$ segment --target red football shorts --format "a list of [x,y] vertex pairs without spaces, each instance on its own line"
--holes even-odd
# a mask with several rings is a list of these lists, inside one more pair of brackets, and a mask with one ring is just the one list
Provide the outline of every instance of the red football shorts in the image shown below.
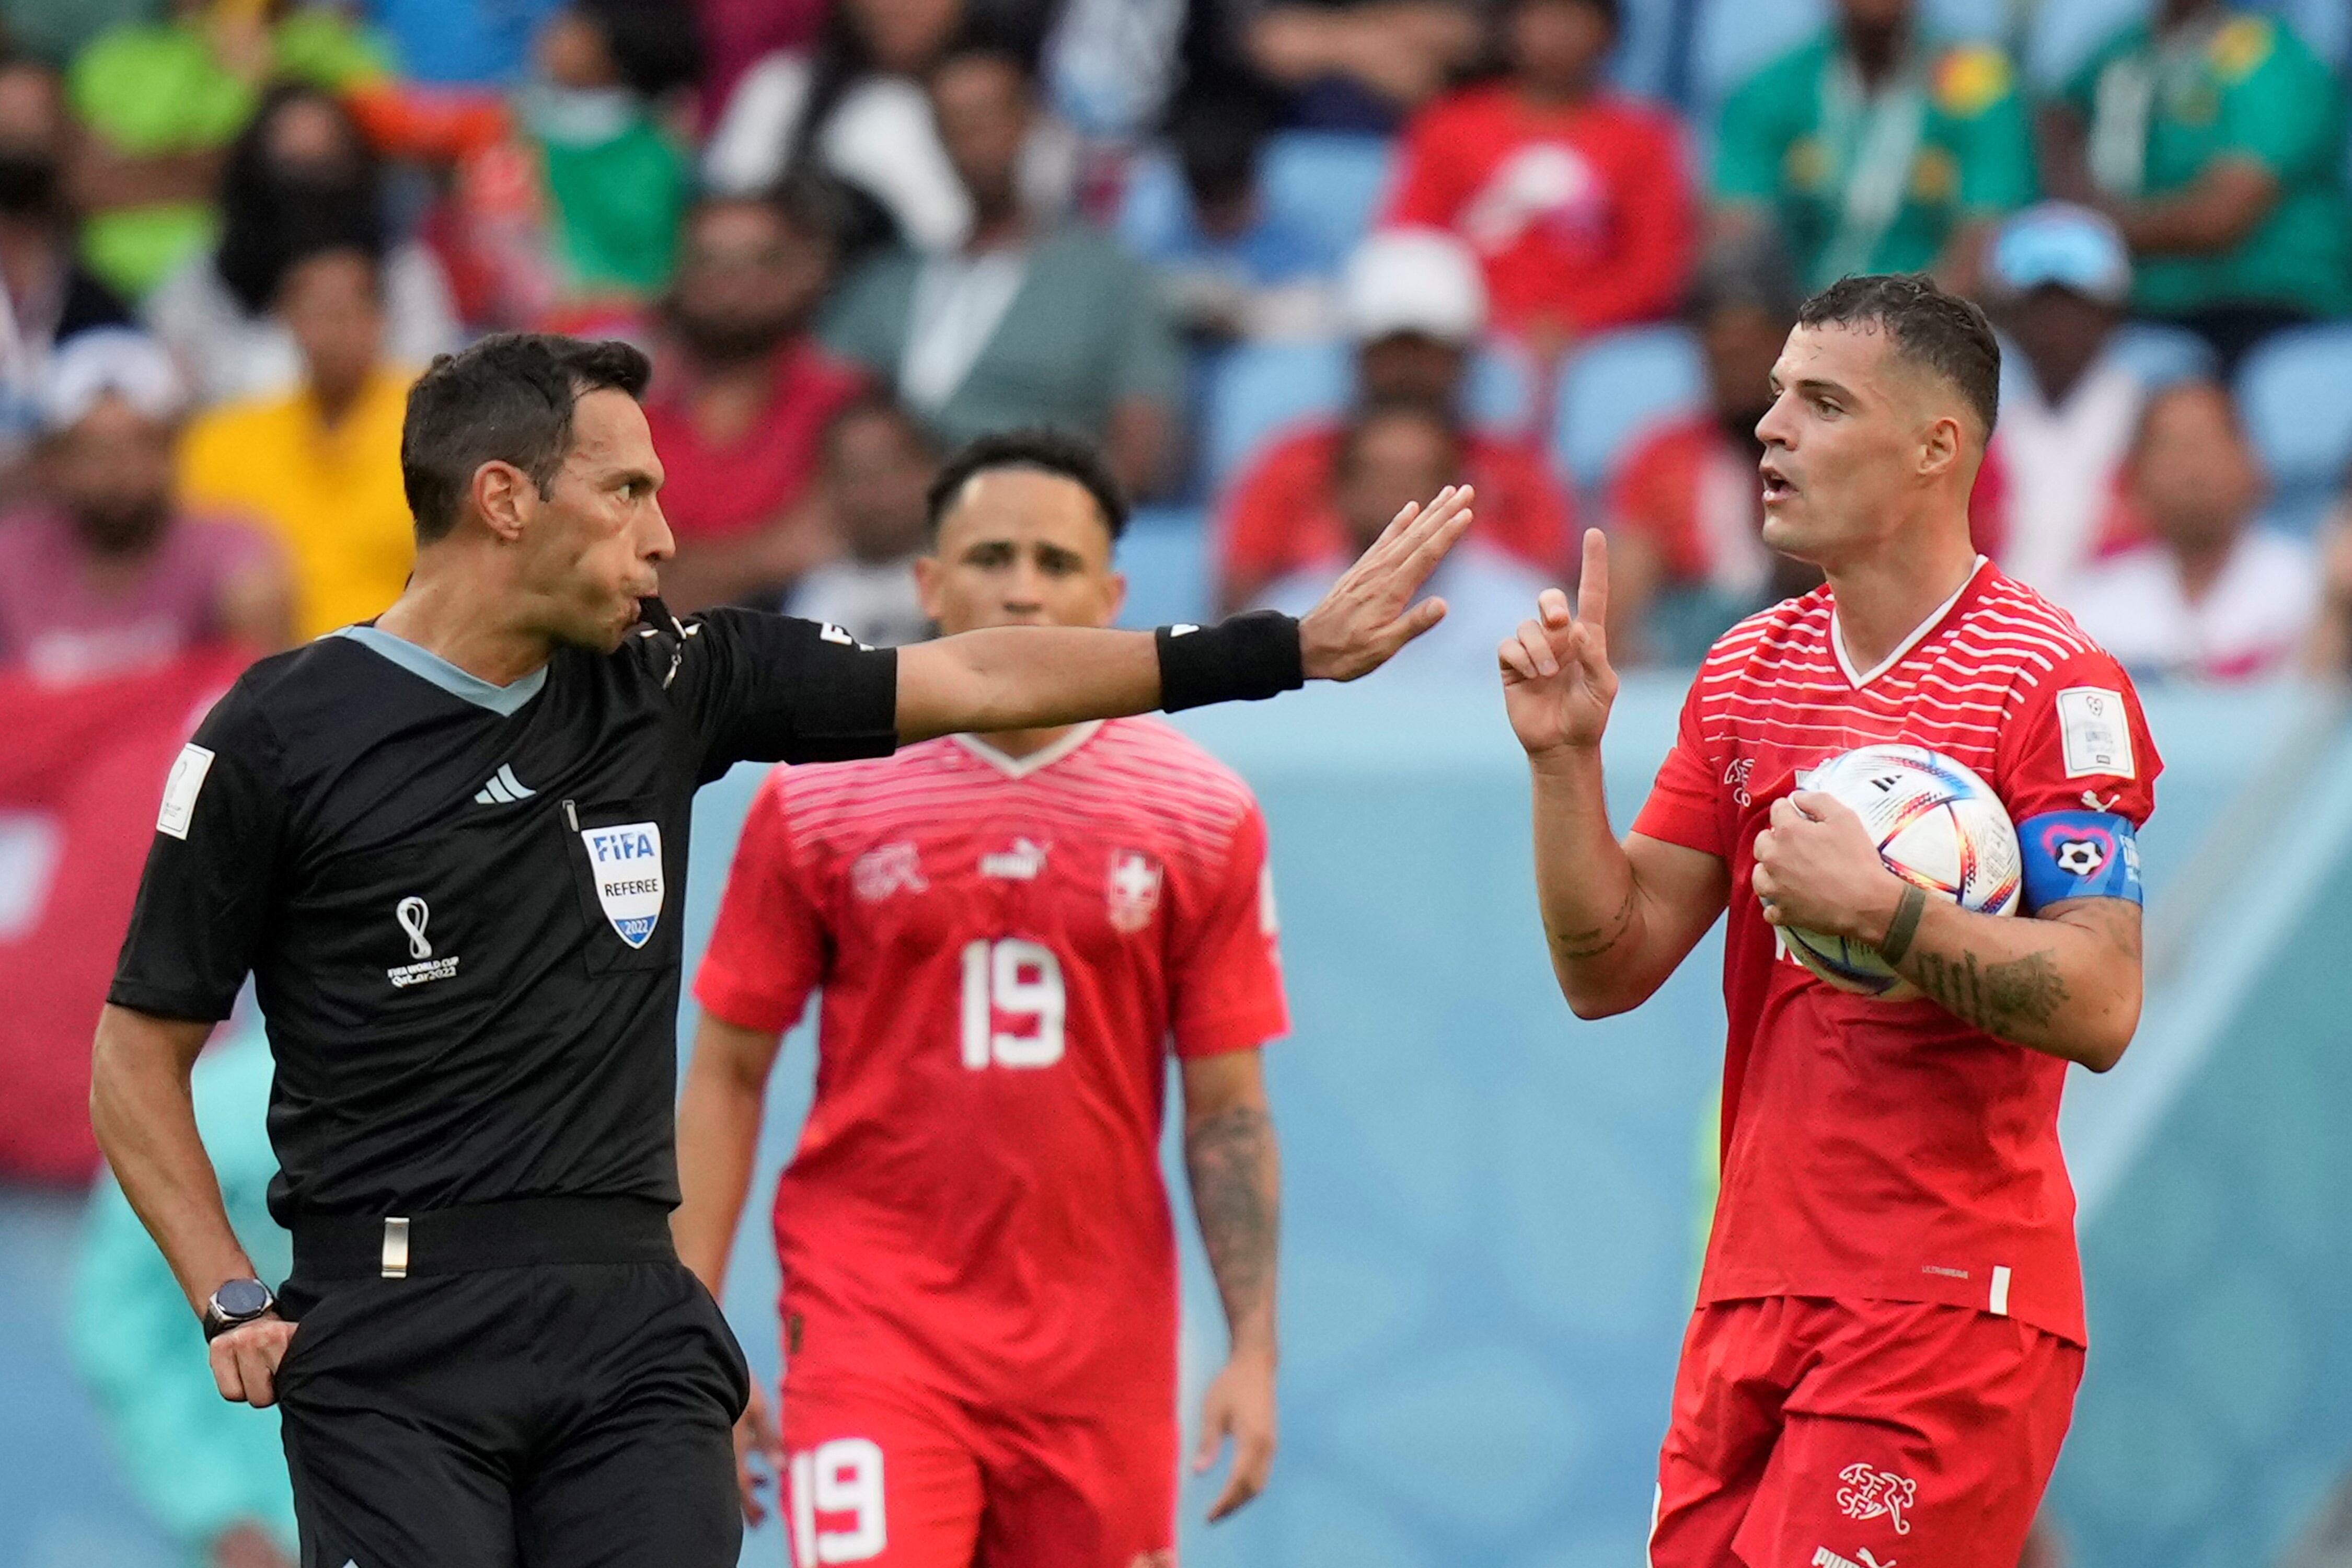
[[783,1503],[794,1568],[864,1563],[897,1568],[1173,1568],[1178,1457],[1174,1396],[1086,1415],[1046,1415],[972,1405],[910,1383],[863,1374],[795,1372],[785,1380],[781,1426],[789,1465]]
[[1938,1304],[1780,1297],[1700,1307],[1687,1331],[1663,1454],[1649,1561],[1654,1568],[2015,1568],[2068,1426],[2084,1358],[2082,1348],[2008,1318]]

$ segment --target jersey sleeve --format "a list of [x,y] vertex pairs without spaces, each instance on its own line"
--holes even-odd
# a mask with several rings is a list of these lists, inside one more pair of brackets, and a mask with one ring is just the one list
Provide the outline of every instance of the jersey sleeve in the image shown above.
[[796,1023],[822,976],[826,947],[823,924],[795,858],[790,840],[782,776],[771,777],[754,799],[737,846],[716,924],[694,983],[695,998],[714,1016],[742,1028],[782,1032]]
[[276,779],[278,752],[266,726],[253,715],[242,686],[217,703],[174,762],[165,782],[155,830],[108,1002],[156,1016],[192,1021],[226,1019],[258,951],[268,925],[287,837],[287,803]]
[[1675,742],[1659,770],[1650,793],[1633,824],[1633,832],[1730,860],[1729,847],[1725,844],[1717,797],[1718,783],[1705,743],[1699,706],[1703,677],[1695,679],[1682,709]]
[[1171,975],[1171,1026],[1177,1056],[1188,1058],[1253,1048],[1288,1032],[1289,1022],[1278,957],[1278,930],[1263,816],[1254,803],[1237,826],[1223,877],[1180,935]]
[[2023,862],[2025,912],[2080,896],[2140,899],[2136,833],[2154,811],[2154,783],[2162,767],[2135,688],[2119,665],[2102,650],[2068,658],[2023,697],[2003,724],[1996,752],[2000,779],[1996,787],[2016,826]]
[[[838,626],[749,610],[718,609],[688,620],[684,639],[663,632],[641,640],[651,674],[683,685],[706,748],[702,777],[716,777],[737,761],[824,762],[887,754],[896,748],[897,650],[866,647]],[[668,673],[673,652],[678,653],[674,678]]]

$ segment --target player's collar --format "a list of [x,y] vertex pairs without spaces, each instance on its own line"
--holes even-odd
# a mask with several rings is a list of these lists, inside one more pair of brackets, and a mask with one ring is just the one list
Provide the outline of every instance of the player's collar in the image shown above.
[[1086,744],[1102,728],[1103,721],[1091,721],[1074,726],[1066,735],[1042,749],[1023,757],[1012,757],[989,742],[984,737],[967,733],[955,733],[951,738],[974,755],[1014,780],[1023,779],[1068,756]]
[[1942,623],[1976,582],[1989,562],[1987,556],[1977,554],[1972,570],[1957,591],[1927,616],[1890,653],[1868,672],[1856,672],[1845,648],[1833,601],[1828,635],[1835,660],[1853,689],[1862,689],[1889,671]]

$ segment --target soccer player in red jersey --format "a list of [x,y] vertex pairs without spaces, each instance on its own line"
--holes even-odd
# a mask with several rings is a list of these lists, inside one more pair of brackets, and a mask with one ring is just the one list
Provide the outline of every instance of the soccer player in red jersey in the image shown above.
[[[1999,350],[1979,311],[1919,277],[1846,279],[1807,302],[1776,366],[1760,434],[1767,543],[1824,569],[1825,586],[1750,617],[1717,642],[1688,695],[1675,745],[1627,838],[1610,833],[1599,749],[1617,682],[1605,651],[1606,547],[1589,534],[1577,614],[1554,592],[1500,652],[1509,717],[1532,764],[1538,890],[1558,982],[1580,1016],[1602,1017],[1646,1000],[1727,907],[1722,1189],[1660,1464],[1653,1568],[2013,1568],[2069,1422],[2085,1342],[2073,1194],[2055,1131],[2067,1064],[2110,1068],[2132,1038],[2142,997],[2137,828],[2151,810],[2158,761],[2128,679],[2068,617],[1974,552],[1966,504],[1995,417]],[[1931,747],[1984,776],[2016,821],[2026,860],[2022,919],[1975,913],[1926,895],[1887,868],[1854,813],[1803,785],[1807,771],[1854,746],[1895,741]],[[1784,924],[1873,942],[1919,994],[1883,1001],[1834,990],[1787,956],[1776,940]]]
[[[1276,1152],[1257,1050],[1287,1028],[1260,811],[1244,783],[1171,727],[1149,718],[931,741],[870,762],[776,771],[752,805],[696,993],[704,1007],[680,1111],[679,1254],[717,1293],[753,1161],[762,1097],[781,1037],[821,988],[817,1099],[774,1202],[786,1347],[780,1444],[756,1402],[738,1440],[776,1457],[794,1563],[911,1568],[1147,1568],[1173,1563],[1176,1460],[1176,1247],[1158,1154],[1170,1041],[1181,1067],[1187,1163],[1204,1241],[1228,1316],[1232,1356],[1206,1393],[1199,1468],[1231,1437],[1235,1459],[1213,1519],[1242,1506],[1263,1487],[1275,1446]],[[919,565],[924,606],[945,632],[1006,625],[1108,626],[1124,593],[1110,559],[1126,505],[1091,450],[1066,438],[1023,434],[981,439],[948,463],[930,492],[935,552]],[[745,1467],[746,1513],[762,1512]]]

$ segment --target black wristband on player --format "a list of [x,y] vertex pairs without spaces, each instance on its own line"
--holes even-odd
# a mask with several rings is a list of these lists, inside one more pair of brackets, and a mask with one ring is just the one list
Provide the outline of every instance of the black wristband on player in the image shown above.
[[1915,885],[1906,888],[1898,902],[1898,908],[1891,921],[1887,934],[1879,945],[1879,955],[1889,966],[1897,963],[1909,951],[1927,904],[1927,896],[1921,889]]
[[1261,700],[1304,685],[1303,652],[1297,619],[1276,612],[1260,611],[1236,616],[1208,627],[1185,625],[1159,626],[1155,634],[1160,677],[1161,710],[1171,712],[1220,701]]

